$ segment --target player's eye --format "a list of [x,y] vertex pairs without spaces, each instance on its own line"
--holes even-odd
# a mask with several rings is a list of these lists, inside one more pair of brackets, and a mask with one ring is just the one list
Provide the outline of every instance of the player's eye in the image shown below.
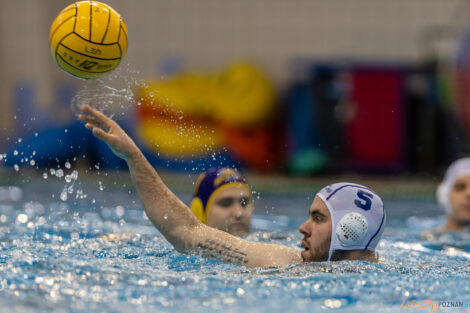
[[312,212],[311,216],[313,220],[314,221],[320,223],[318,222],[323,222],[324,220],[324,216],[321,214],[317,212]]
[[456,191],[462,191],[466,188],[466,184],[463,182],[456,182],[458,183],[454,184],[453,189]]
[[241,197],[240,200],[240,204],[242,207],[246,207],[250,204],[250,200],[252,200],[248,197]]
[[232,206],[235,202],[236,200],[235,198],[227,197],[225,198],[220,199],[217,201],[217,205],[223,207],[228,207]]

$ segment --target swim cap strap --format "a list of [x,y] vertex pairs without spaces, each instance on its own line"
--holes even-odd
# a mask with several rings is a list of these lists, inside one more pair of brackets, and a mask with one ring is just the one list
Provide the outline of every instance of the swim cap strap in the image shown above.
[[335,233],[333,229],[334,225],[336,225],[335,216],[333,213],[333,211],[330,204],[326,199],[323,194],[319,193],[317,193],[316,196],[317,196],[322,199],[322,200],[327,207],[330,213],[331,219],[332,230],[331,233],[330,246],[329,250],[328,257],[327,261],[330,261],[333,251],[333,245],[332,245],[334,233]]

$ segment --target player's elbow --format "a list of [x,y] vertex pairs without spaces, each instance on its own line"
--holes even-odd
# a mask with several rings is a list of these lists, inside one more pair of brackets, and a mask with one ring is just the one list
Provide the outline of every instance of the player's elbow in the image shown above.
[[169,237],[171,238],[170,242],[178,252],[183,253],[188,253],[197,248],[196,245],[197,240],[196,240],[198,229],[198,225],[186,225],[184,226],[180,226],[173,228]]

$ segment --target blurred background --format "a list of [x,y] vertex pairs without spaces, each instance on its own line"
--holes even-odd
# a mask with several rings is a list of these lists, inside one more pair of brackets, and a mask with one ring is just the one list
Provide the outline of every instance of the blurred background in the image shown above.
[[372,174],[438,177],[452,160],[469,153],[470,115],[470,2],[463,0],[328,1],[300,0],[283,1],[265,0],[248,1],[110,0],[106,2],[121,14],[128,27],[129,48],[120,66],[114,73],[100,81],[84,81],[68,76],[53,62],[48,45],[49,28],[56,15],[72,1],[0,0],[0,150],[4,167],[54,167],[65,162],[99,168],[122,169],[126,165],[87,132],[74,116],[73,106],[87,101],[97,106],[106,101],[115,103],[106,108],[136,140],[154,166],[170,171],[198,173],[214,166],[233,166],[255,174],[290,175],[310,177],[316,175]]

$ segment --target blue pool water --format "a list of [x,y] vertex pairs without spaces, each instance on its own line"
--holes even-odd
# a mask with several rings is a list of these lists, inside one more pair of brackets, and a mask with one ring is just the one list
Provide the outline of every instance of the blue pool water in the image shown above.
[[[19,184],[19,188],[0,187],[0,312],[230,312],[416,312],[417,308],[401,308],[402,302],[410,300],[457,301],[465,303],[470,302],[470,236],[453,234],[425,242],[419,237],[422,231],[443,222],[443,218],[432,199],[410,200],[385,200],[388,217],[388,225],[378,249],[382,263],[376,264],[354,261],[295,265],[283,268],[251,269],[178,253],[167,243],[145,217],[135,194],[128,182],[102,186],[95,179],[84,180],[74,186],[66,202],[59,199],[65,183],[39,177]],[[311,197],[262,196],[256,203],[255,230],[247,239],[266,243],[273,241],[298,248],[301,237],[297,229],[305,217]],[[439,312],[470,312],[470,309],[442,308]],[[182,193],[181,197],[188,202],[190,194]],[[432,312],[429,307],[421,312]]]

